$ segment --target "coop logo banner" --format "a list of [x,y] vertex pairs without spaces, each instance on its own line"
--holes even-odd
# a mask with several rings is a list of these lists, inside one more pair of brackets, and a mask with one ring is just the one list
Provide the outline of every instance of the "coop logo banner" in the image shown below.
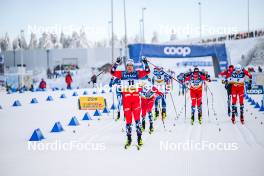
[[191,50],[190,47],[164,47],[164,54],[169,55],[175,55],[186,56],[191,54]]

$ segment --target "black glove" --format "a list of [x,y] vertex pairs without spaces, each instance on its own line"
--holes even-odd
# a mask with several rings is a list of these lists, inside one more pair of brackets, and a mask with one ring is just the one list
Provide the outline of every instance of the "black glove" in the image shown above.
[[142,57],[142,62],[145,64],[148,62],[146,57]]
[[122,57],[117,57],[116,62],[115,62],[118,66],[121,62],[122,60]]
[[249,89],[247,90],[251,90],[252,86],[252,85],[253,84],[249,83],[247,88]]

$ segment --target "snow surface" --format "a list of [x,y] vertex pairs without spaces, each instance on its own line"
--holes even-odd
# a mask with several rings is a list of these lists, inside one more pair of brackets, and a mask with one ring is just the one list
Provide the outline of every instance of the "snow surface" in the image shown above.
[[257,44],[262,42],[264,41],[264,37],[259,37],[255,38],[251,38],[238,40],[229,40],[225,42],[227,51],[229,53],[230,61],[231,59],[231,64],[237,64],[241,61],[241,57],[242,55],[246,56],[251,49],[255,47],[256,47]]
[[[20,175],[37,176],[58,175],[70,176],[77,175],[134,175],[185,175],[189,176],[193,175],[204,176],[210,175],[219,176],[227,175],[238,176],[261,176],[264,172],[263,164],[264,158],[264,135],[263,113],[255,109],[246,101],[245,106],[245,125],[241,125],[239,121],[233,126],[226,112],[226,93],[223,85],[219,81],[207,83],[213,94],[214,100],[208,91],[208,107],[206,93],[203,94],[203,124],[190,125],[190,102],[189,93],[187,97],[187,114],[185,119],[184,106],[184,96],[178,96],[178,86],[175,82],[172,94],[176,109],[176,114],[170,96],[167,96],[168,107],[167,112],[168,116],[165,122],[165,130],[160,119],[154,122],[155,132],[151,135],[144,131],[143,138],[144,145],[141,151],[137,151],[136,147],[132,146],[128,151],[124,150],[124,145],[126,138],[124,130],[125,124],[122,117],[117,123],[113,119],[113,113],[98,118],[92,116],[95,111],[88,111],[93,120],[89,121],[81,121],[86,111],[79,110],[77,105],[78,97],[71,96],[75,90],[81,96],[85,89],[92,97],[93,88],[71,90],[38,92],[31,92],[8,94],[0,91],[0,105],[4,108],[0,110],[0,175],[11,176]],[[76,141],[83,143],[103,144],[105,150],[80,151],[76,149],[71,151],[36,151],[28,150],[28,141],[35,128],[40,128],[44,135],[45,139],[37,143],[46,144],[58,141],[65,143]],[[206,149],[202,151],[192,150],[173,150],[173,144],[189,141],[200,143],[206,141],[214,144],[221,143],[236,143],[239,150],[219,151]],[[174,64],[175,60],[155,60],[154,58],[150,61],[168,68]],[[49,133],[57,120],[61,122],[65,131],[58,133]],[[80,126],[72,127],[66,126],[74,115],[80,121]],[[112,93],[99,94],[106,98],[109,107],[112,103]],[[160,147],[162,142],[172,144],[172,149],[167,151]],[[22,107],[12,107],[14,100],[20,100]],[[31,98],[37,98],[39,104],[30,104]],[[54,101],[49,102],[45,101],[48,95],[53,96]],[[261,95],[250,96],[260,103]],[[133,126],[133,146],[136,142],[136,134]],[[180,72],[187,68],[178,68],[173,71]],[[213,74],[213,68],[204,68]],[[65,99],[59,98],[62,93],[66,95]]]

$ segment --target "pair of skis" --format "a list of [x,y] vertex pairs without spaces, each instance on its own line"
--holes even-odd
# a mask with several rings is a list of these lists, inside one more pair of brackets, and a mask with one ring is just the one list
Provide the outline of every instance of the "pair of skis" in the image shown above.
[[133,144],[128,145],[126,144],[124,148],[126,149],[124,150],[128,150],[132,147],[135,146],[137,150],[141,150],[141,149],[143,145],[135,144],[137,145],[131,145]]

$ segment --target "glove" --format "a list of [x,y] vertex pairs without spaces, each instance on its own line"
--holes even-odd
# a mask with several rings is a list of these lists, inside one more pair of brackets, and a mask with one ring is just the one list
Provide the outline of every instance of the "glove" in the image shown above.
[[116,62],[114,62],[118,65],[121,63],[122,59],[121,57],[117,57]]
[[146,57],[142,57],[142,62],[145,64],[148,62]]
[[251,82],[250,84],[249,82],[247,89],[250,90],[251,90],[252,86]]
[[162,99],[165,98],[165,95],[163,93],[158,96]]

